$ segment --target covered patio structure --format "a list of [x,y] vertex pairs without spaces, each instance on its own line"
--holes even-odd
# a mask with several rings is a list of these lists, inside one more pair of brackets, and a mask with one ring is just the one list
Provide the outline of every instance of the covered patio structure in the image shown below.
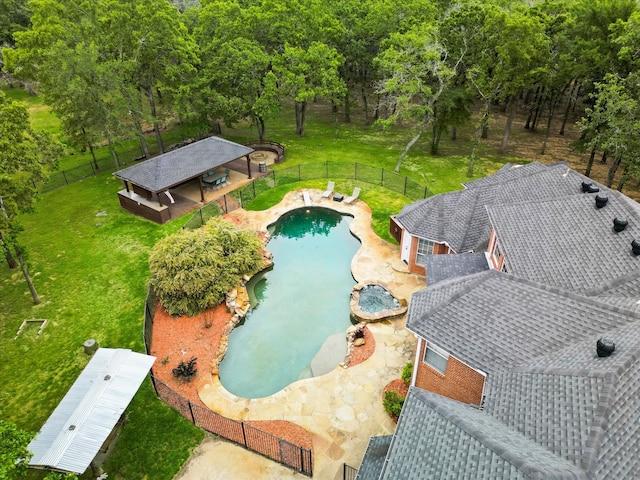
[[64,473],[83,474],[92,463],[99,452],[105,450],[113,437],[114,429],[121,421],[123,414],[155,360],[155,357],[133,352],[127,349],[99,348],[70,389],[27,448],[34,454],[28,463],[31,468],[49,470]]
[[123,180],[125,188],[118,192],[120,205],[126,210],[161,224],[201,206],[192,200],[170,191],[196,179],[200,195],[200,202],[205,202],[205,190],[227,185],[229,172],[233,169],[247,175],[250,180],[252,175],[250,155],[255,149],[213,136],[160,155],[125,169],[117,171],[113,175]]

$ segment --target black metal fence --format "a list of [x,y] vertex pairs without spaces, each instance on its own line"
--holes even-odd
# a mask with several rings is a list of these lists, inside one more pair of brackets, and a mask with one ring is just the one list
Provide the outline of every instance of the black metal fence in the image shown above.
[[282,464],[308,476],[313,476],[313,451],[296,445],[245,422],[229,419],[203,406],[193,403],[174,391],[164,383],[152,376],[152,381],[159,397],[166,403],[196,426],[224,438]]
[[356,477],[359,470],[355,468],[350,466],[345,463],[344,465],[343,463],[343,480],[355,480]]
[[269,174],[254,181],[237,191],[241,206],[251,201],[257,196],[274,187],[302,181],[325,178],[330,179],[349,179],[382,186],[415,200],[421,199],[431,195],[428,189],[407,177],[386,169],[357,163],[333,162],[328,161],[316,163],[295,165],[284,169],[273,170]]
[[[313,476],[313,451],[291,443],[268,432],[262,430],[248,423],[227,418],[201,405],[193,403],[173,390],[166,384],[151,374],[152,383],[157,396],[196,426],[226,439],[271,459],[308,476]],[[146,353],[151,355],[153,321],[157,304],[157,296],[150,286],[145,303],[143,337]]]
[[336,179],[350,179],[381,186],[402,194],[414,200],[425,198],[431,195],[427,187],[421,185],[407,177],[385,169],[358,163],[328,162],[301,164],[272,171],[265,176],[256,179],[247,185],[224,196],[218,202],[214,202],[198,210],[187,222],[183,228],[199,228],[210,218],[246,205],[259,195],[275,187],[294,183],[306,180],[313,180],[325,178]]

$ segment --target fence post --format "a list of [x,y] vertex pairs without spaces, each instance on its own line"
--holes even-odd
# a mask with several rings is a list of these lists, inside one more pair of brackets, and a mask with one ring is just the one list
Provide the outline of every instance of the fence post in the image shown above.
[[354,162],[354,180],[358,180],[357,173],[357,169],[358,163],[356,162]]
[[252,180],[253,194],[253,198],[257,197],[256,196],[255,183],[255,179],[253,182]]
[[272,170],[272,171],[274,186],[278,186],[277,183],[276,175],[276,171],[274,170]]
[[192,421],[193,424],[196,425],[195,418],[194,413],[193,415],[192,405],[190,401],[188,399],[187,402]]
[[65,183],[68,185],[69,183],[65,172],[64,169],[61,173],[63,174],[63,178],[65,179]]
[[384,186],[384,168],[382,168],[381,171],[381,186]]
[[241,422],[242,433],[243,437],[244,446],[247,447],[247,443],[245,429],[244,422]]
[[89,162],[90,167],[91,165],[93,175],[95,175],[96,174],[94,166],[92,162]]
[[408,177],[405,176],[404,189],[403,195],[404,194],[406,197],[407,185]]
[[202,208],[200,208],[199,211],[201,219],[201,226],[205,225],[204,224],[204,220],[202,210]]
[[325,178],[328,178],[329,177],[328,166],[328,161],[329,160],[325,161]]
[[226,193],[223,197],[224,201],[224,209],[225,213],[228,213],[227,196]]
[[299,163],[298,166],[298,181],[301,181],[301,168]]

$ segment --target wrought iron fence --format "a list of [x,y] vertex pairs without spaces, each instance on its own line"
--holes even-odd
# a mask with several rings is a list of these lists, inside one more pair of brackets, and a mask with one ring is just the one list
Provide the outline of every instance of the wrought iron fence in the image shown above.
[[324,178],[339,179],[350,179],[372,184],[379,185],[402,194],[414,200],[422,199],[433,194],[427,188],[407,177],[385,169],[358,163],[328,162],[301,164],[282,169],[272,171],[265,176],[256,179],[245,186],[226,195],[219,200],[200,209],[187,221],[183,228],[199,228],[210,218],[234,210],[247,204],[261,194],[275,187],[294,183],[306,180],[312,180]]
[[356,477],[359,470],[355,468],[350,466],[345,463],[344,465],[343,463],[343,480],[355,480]]
[[425,198],[431,194],[427,188],[407,177],[386,169],[357,163],[333,162],[328,161],[310,164],[300,164],[283,169],[274,170],[265,176],[255,180],[237,191],[241,206],[245,205],[261,194],[274,187],[302,181],[324,178],[339,179],[350,179],[367,183],[379,185],[402,194],[414,200]]
[[[164,402],[198,427],[224,438],[306,475],[311,477],[313,473],[313,454],[312,450],[296,445],[247,423],[227,418],[201,405],[193,403],[188,399],[176,392],[169,386],[151,374],[151,380],[156,393]],[[157,303],[157,297],[152,287],[149,289],[145,303],[143,340],[147,354],[151,354],[153,320]]]

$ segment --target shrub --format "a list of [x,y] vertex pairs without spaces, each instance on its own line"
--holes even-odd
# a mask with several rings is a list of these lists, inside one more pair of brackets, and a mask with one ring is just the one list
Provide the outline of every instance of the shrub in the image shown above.
[[406,383],[410,383],[412,378],[413,367],[413,363],[412,362],[408,362],[403,368],[401,375],[401,379]]
[[180,378],[185,381],[189,381],[196,376],[197,372],[196,364],[197,358],[193,357],[187,362],[181,361],[176,368],[171,371],[176,378]]
[[405,397],[400,396],[396,391],[390,390],[385,392],[383,401],[383,405],[386,412],[392,416],[397,417],[400,415],[404,403]]
[[154,247],[149,259],[150,269],[153,275],[151,282],[162,304],[170,314],[192,316],[220,303],[227,292],[237,286],[242,275],[256,273],[262,266],[261,252],[263,245],[255,232],[242,230],[227,220],[215,217],[199,230],[182,230],[159,241]]

